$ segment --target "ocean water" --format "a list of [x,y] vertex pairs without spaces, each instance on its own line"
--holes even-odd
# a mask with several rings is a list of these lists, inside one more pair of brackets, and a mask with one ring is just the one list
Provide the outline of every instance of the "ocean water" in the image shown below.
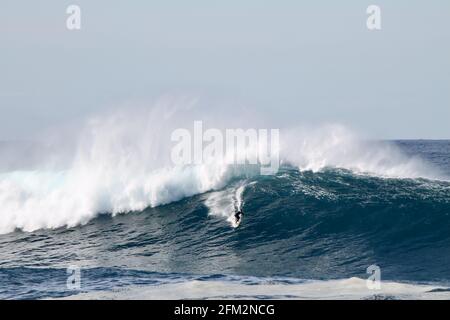
[[[0,174],[0,299],[17,299],[77,298],[81,299],[160,298],[229,299],[446,299],[450,296],[450,141],[417,140],[356,143],[347,137],[333,141],[323,137],[307,140],[291,149],[278,173],[272,176],[259,176],[247,168],[203,168],[146,170],[135,167],[133,160],[121,163],[115,155],[114,165],[102,157],[109,152],[108,148],[77,162],[71,170],[5,169]],[[366,287],[366,268],[376,264],[381,270],[381,290]],[[80,288],[67,287],[69,266],[80,268]],[[245,212],[241,225],[236,229],[231,218],[237,207]]]

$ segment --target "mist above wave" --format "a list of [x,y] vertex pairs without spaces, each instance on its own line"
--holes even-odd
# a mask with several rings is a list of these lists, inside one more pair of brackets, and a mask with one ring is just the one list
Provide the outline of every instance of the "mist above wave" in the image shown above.
[[393,142],[383,141],[364,140],[349,129],[341,125],[326,125],[318,127],[304,127],[293,129],[288,129],[283,132],[283,144],[282,148],[285,153],[283,158],[303,171],[311,171],[316,172],[328,168],[341,168],[350,170],[356,173],[362,173],[391,178],[409,178],[446,179],[438,170],[417,156],[411,157],[404,154]]

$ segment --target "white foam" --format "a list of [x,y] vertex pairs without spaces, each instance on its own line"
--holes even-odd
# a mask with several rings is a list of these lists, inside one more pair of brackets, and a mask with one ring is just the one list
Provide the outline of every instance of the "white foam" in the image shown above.
[[308,281],[298,284],[245,284],[233,282],[217,281],[190,281],[151,286],[139,286],[102,291],[83,293],[71,296],[65,299],[149,299],[153,300],[166,299],[174,300],[181,299],[257,299],[261,297],[269,297],[273,299],[332,299],[336,300],[355,299],[363,299],[380,297],[400,299],[450,299],[450,292],[429,292],[440,287],[432,285],[409,284],[396,282],[383,282],[379,290],[367,289],[366,280],[358,278],[350,278],[348,279],[323,281]]
[[0,175],[0,233],[8,233],[18,228],[25,231],[32,231],[43,228],[71,227],[86,223],[100,213],[115,214],[139,210],[172,202],[197,194],[223,187],[231,176],[239,173],[228,165],[219,162],[207,165],[173,166],[170,160],[170,133],[177,124],[165,120],[161,113],[164,108],[157,112],[153,110],[132,116],[121,114],[91,120],[81,133],[75,156],[65,170],[54,172],[47,170],[5,172]]

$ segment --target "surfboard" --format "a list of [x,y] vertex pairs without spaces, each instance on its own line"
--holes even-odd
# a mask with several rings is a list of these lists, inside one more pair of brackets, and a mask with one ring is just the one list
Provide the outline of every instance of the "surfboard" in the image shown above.
[[243,217],[241,216],[240,220],[236,221],[235,219],[233,224],[234,228],[240,227],[238,226],[241,224]]

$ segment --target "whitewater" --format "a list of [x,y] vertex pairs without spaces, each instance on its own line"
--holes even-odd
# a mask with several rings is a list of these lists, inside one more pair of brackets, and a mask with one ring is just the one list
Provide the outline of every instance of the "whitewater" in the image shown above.
[[[0,234],[21,230],[29,232],[44,228],[74,227],[85,224],[100,214],[117,214],[143,210],[148,207],[155,207],[209,191],[223,189],[233,178],[254,176],[258,174],[254,167],[230,165],[223,159],[217,159],[212,163],[196,165],[173,165],[170,159],[171,146],[170,135],[177,127],[191,127],[196,115],[182,116],[166,106],[140,110],[132,115],[122,112],[94,117],[85,122],[73,138],[73,151],[63,164],[53,165],[54,159],[63,158],[58,149],[52,150],[51,154],[40,154],[40,162],[33,165],[31,169],[16,168],[0,171]],[[326,168],[343,168],[358,174],[368,174],[389,178],[419,178],[445,180],[446,176],[419,158],[405,156],[393,143],[362,140],[350,130],[340,125],[325,125],[316,127],[281,128],[281,146],[280,155],[282,164],[295,167],[302,171],[318,172]],[[236,121],[221,120],[221,124],[211,119],[207,124],[212,127],[224,128],[239,125]],[[247,150],[235,150],[236,156],[242,156]],[[230,207],[225,215],[229,218]]]

